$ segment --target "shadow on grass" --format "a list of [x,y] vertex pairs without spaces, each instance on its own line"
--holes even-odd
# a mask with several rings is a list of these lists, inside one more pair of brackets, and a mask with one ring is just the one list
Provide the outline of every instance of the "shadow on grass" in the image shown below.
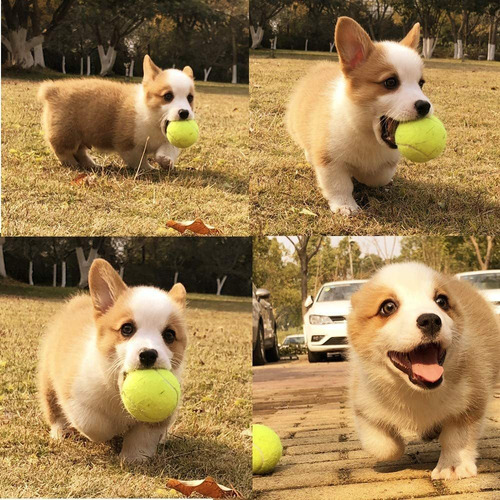
[[[237,483],[241,480],[242,471],[250,471],[250,453],[246,453],[213,440],[205,438],[171,437],[167,439],[166,443],[159,446],[157,455],[148,463],[130,468],[141,472],[152,477],[172,477],[183,480],[203,479],[208,475],[212,476],[215,480],[228,486],[233,485],[238,489],[242,488],[249,489],[251,484],[242,485]],[[249,483],[252,478],[248,474]]]
[[40,286],[31,286],[26,284],[15,282],[11,282],[8,280],[0,279],[0,296],[17,296],[25,298],[37,298],[51,300],[59,300],[66,299],[82,291],[77,288],[73,287],[62,288],[60,287]]
[[251,314],[252,306],[250,299],[246,302],[238,300],[233,301],[229,299],[224,301],[216,300],[218,299],[214,296],[207,295],[206,298],[200,299],[190,299],[189,293],[187,299],[188,308],[197,309],[210,310],[220,312],[235,312]]
[[338,56],[336,53],[322,52],[311,52],[287,50],[276,50],[273,57],[273,52],[268,49],[263,50],[252,50],[250,53],[251,56],[257,58],[274,58],[278,59],[282,58],[289,59],[316,60],[320,61],[325,60],[336,62],[338,62]]

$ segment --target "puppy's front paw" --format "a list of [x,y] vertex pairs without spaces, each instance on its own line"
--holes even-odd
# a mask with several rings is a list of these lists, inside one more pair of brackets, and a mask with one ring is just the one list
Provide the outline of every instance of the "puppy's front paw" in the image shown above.
[[351,202],[343,203],[339,203],[334,201],[329,202],[329,207],[333,213],[337,213],[344,216],[349,216],[354,214],[359,211],[360,211],[360,207],[358,206],[354,200]]
[[166,156],[161,155],[157,155],[155,158],[161,167],[162,168],[167,170],[171,169],[174,165],[174,163],[172,159]]
[[143,463],[149,460],[152,457],[138,451],[134,452],[126,452],[122,450],[122,451],[119,456],[119,457],[122,462],[129,463]]
[[459,479],[476,476],[477,474],[477,467],[474,460],[470,459],[466,459],[457,464],[445,464],[442,466],[438,463],[434,470],[432,471],[431,476],[432,480],[445,479],[445,480],[452,479]]

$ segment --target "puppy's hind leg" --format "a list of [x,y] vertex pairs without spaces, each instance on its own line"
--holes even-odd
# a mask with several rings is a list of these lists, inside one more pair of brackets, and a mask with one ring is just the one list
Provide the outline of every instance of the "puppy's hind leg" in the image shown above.
[[356,414],[355,419],[355,423],[361,443],[363,448],[372,455],[379,461],[390,461],[399,459],[403,454],[405,446],[403,439],[395,429],[391,429],[377,425],[369,421],[362,414]]
[[59,405],[56,393],[46,372],[42,371],[40,375],[39,386],[39,393],[42,409],[45,419],[50,426],[50,435],[52,439],[59,440],[65,436],[68,430],[69,425]]

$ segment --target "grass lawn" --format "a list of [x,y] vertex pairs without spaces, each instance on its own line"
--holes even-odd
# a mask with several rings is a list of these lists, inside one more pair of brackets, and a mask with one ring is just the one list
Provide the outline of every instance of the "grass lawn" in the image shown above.
[[175,230],[165,228],[167,220],[191,220],[199,217],[226,235],[245,235],[249,234],[248,205],[248,86],[214,83],[197,82],[197,120],[200,126],[200,141],[181,153],[175,168],[169,172],[160,170],[135,176],[135,172],[126,169],[119,155],[92,153],[100,167],[93,174],[91,185],[77,185],[71,182],[83,171],[69,167],[63,167],[44,141],[41,128],[41,106],[35,98],[41,79],[62,77],[56,72],[11,72],[2,74],[2,234],[11,236],[142,235],[178,235]]
[[[461,234],[474,232],[494,234],[498,232],[500,216],[500,173],[498,166],[500,155],[499,103],[500,93],[500,62],[433,60],[426,63],[424,90],[433,103],[436,113],[445,124],[448,134],[447,148],[441,157],[424,164],[415,164],[406,160],[400,162],[392,185],[381,188],[369,188],[360,184],[355,185],[355,198],[364,208],[360,214],[347,218],[332,214],[317,185],[313,169],[305,160],[303,152],[289,137],[283,122],[286,104],[294,85],[301,75],[320,60],[329,59],[337,63],[336,54],[277,51],[276,58],[270,58],[270,51],[253,51],[251,57],[251,173],[251,219],[254,232],[268,235],[313,233],[370,235],[379,234]],[[301,213],[305,208],[318,216]]]
[[148,464],[120,466],[117,453],[117,443],[97,444],[82,438],[70,437],[59,443],[50,440],[48,428],[42,419],[36,395],[36,358],[40,337],[48,320],[62,306],[62,298],[56,298],[50,287],[32,287],[31,296],[19,295],[20,287],[0,284],[0,335],[2,342],[0,358],[0,489],[3,497],[166,497],[176,495],[165,489],[167,479],[202,479],[209,474],[222,484],[234,486],[248,499],[251,495],[250,438],[241,436],[241,432],[250,426],[252,417],[251,362],[251,301],[246,299],[198,295],[188,296],[188,317],[190,342],[183,386],[184,397],[180,413],[169,441],[159,449],[159,455]]

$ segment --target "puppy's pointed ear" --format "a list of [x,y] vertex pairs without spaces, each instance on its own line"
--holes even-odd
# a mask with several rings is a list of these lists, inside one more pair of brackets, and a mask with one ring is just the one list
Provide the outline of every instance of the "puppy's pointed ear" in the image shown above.
[[192,68],[189,66],[185,66],[182,71],[188,76],[192,79],[194,80],[194,74]]
[[180,307],[184,309],[186,305],[186,291],[184,286],[180,283],[176,283],[168,293],[168,294],[172,300],[177,303]]
[[347,74],[364,63],[374,49],[374,45],[366,31],[355,21],[348,17],[343,16],[338,19],[335,30],[335,44],[339,57],[342,71]]
[[417,50],[419,44],[420,34],[420,24],[417,22],[413,27],[408,33],[403,40],[399,43],[415,50]]
[[143,81],[149,81],[153,80],[156,76],[162,72],[161,68],[155,65],[149,55],[145,55],[143,62]]
[[121,294],[127,290],[127,287],[116,271],[112,267],[108,262],[102,259],[96,259],[92,264],[89,273],[89,288],[95,312],[96,318],[102,315],[111,308]]

